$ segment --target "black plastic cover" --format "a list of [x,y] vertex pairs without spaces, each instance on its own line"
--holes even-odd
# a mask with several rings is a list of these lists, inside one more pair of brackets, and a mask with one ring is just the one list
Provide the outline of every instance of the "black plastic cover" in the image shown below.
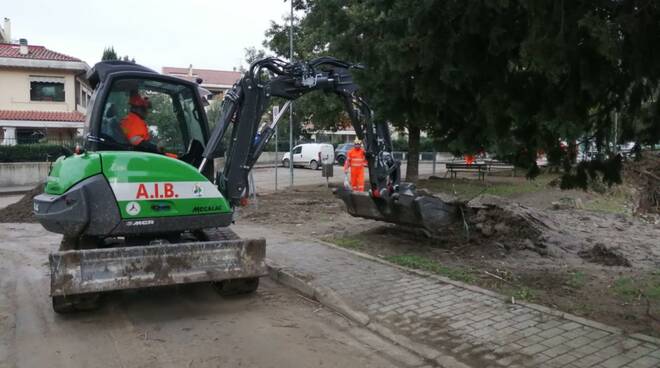
[[121,219],[114,195],[107,181],[103,175],[99,174],[83,180],[61,195],[40,194],[33,199],[35,218],[49,231],[70,236],[77,236],[83,233],[90,235],[107,235],[118,225]]
[[150,72],[155,74],[159,74],[156,71],[138,64],[131,62],[116,60],[114,61],[103,61],[96,64],[86,73],[86,78],[90,86],[95,89],[99,82],[105,80],[108,75],[113,73],[129,71],[142,72]]

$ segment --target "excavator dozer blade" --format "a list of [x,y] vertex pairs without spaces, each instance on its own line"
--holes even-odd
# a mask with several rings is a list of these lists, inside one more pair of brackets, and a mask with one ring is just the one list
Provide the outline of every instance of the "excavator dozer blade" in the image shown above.
[[337,188],[334,194],[345,203],[348,213],[353,216],[387,222],[406,226],[423,228],[432,233],[439,231],[441,227],[452,223],[456,217],[457,207],[436,197],[410,194],[399,194],[395,197],[386,199],[380,198],[374,198],[367,192],[355,192],[342,188]]
[[265,259],[265,239],[216,240],[185,243],[67,251],[51,253],[49,258],[51,274],[51,296],[67,295],[178,284],[219,281],[230,279],[259,277],[267,274]]

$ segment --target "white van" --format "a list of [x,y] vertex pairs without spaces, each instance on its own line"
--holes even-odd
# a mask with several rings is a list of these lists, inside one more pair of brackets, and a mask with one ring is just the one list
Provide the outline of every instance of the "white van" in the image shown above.
[[[323,143],[309,143],[295,146],[293,149],[293,166],[302,166],[307,167],[313,170],[320,168],[323,163],[333,164],[334,160],[334,149],[331,144]],[[287,152],[283,155],[282,164],[284,167],[288,167],[291,161],[289,157],[291,153]]]

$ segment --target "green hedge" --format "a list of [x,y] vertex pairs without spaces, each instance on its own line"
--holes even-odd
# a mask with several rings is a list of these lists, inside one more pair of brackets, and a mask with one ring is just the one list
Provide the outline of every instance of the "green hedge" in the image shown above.
[[60,156],[70,153],[73,149],[65,145],[57,144],[18,144],[20,145],[8,146],[0,146],[0,162],[32,162],[55,161]]

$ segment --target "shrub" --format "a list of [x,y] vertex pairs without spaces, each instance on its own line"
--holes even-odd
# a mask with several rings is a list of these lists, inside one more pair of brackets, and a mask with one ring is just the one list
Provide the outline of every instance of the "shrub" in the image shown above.
[[60,156],[68,154],[72,151],[72,148],[67,145],[55,144],[18,144],[20,145],[6,146],[0,146],[0,162],[32,162],[55,161]]

